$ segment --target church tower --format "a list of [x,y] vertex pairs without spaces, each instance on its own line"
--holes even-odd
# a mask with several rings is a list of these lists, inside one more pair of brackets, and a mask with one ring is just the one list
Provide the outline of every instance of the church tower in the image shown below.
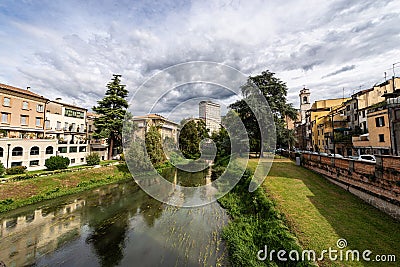
[[310,99],[310,90],[304,87],[300,92],[299,96],[300,98],[300,108],[301,122],[303,125],[306,121],[306,111],[310,109],[311,108]]

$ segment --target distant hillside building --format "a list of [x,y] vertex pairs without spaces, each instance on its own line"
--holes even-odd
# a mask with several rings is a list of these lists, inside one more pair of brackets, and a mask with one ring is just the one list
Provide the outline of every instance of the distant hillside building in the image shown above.
[[221,122],[220,105],[216,103],[214,103],[210,101],[201,101],[199,104],[199,116],[200,118],[205,120],[206,126],[206,128],[210,130],[210,134],[211,133],[215,131],[219,131]]

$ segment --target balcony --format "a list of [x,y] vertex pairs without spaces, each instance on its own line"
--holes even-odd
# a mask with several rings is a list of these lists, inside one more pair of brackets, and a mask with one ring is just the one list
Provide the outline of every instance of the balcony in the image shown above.
[[365,147],[370,146],[369,137],[369,133],[358,136],[353,136],[352,138],[352,142],[354,147]]

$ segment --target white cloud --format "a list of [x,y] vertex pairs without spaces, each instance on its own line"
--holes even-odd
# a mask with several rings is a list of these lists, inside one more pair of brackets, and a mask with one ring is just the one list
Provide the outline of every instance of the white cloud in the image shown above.
[[[132,94],[147,79],[159,71],[174,64],[196,60],[206,60],[228,64],[249,75],[268,69],[286,82],[289,88],[288,99],[297,105],[298,92],[304,84],[310,88],[314,99],[325,97],[341,97],[343,86],[348,94],[362,86],[366,88],[383,79],[383,72],[388,70],[393,62],[398,62],[400,35],[400,1],[348,1],[344,0],[332,1],[303,0],[299,1],[196,1],[192,3],[183,1],[158,2],[138,1],[103,2],[57,1],[24,3],[11,1],[2,4],[0,11],[0,76],[1,82],[20,87],[31,86],[33,90],[50,98],[60,97],[88,108],[92,107],[104,94],[106,85],[114,73],[122,74],[124,82]],[[136,104],[149,105],[146,99],[137,99]],[[157,95],[165,89],[161,87],[148,95]],[[179,92],[175,92],[176,99],[180,99]],[[344,70],[340,72],[343,67],[355,65]]]

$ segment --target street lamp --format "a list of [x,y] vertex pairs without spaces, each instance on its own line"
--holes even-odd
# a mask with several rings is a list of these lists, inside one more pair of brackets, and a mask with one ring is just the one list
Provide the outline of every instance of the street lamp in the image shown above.
[[7,153],[7,162],[6,163],[8,169],[9,167],[9,162],[10,152],[10,148],[11,144],[7,144],[8,148]]

